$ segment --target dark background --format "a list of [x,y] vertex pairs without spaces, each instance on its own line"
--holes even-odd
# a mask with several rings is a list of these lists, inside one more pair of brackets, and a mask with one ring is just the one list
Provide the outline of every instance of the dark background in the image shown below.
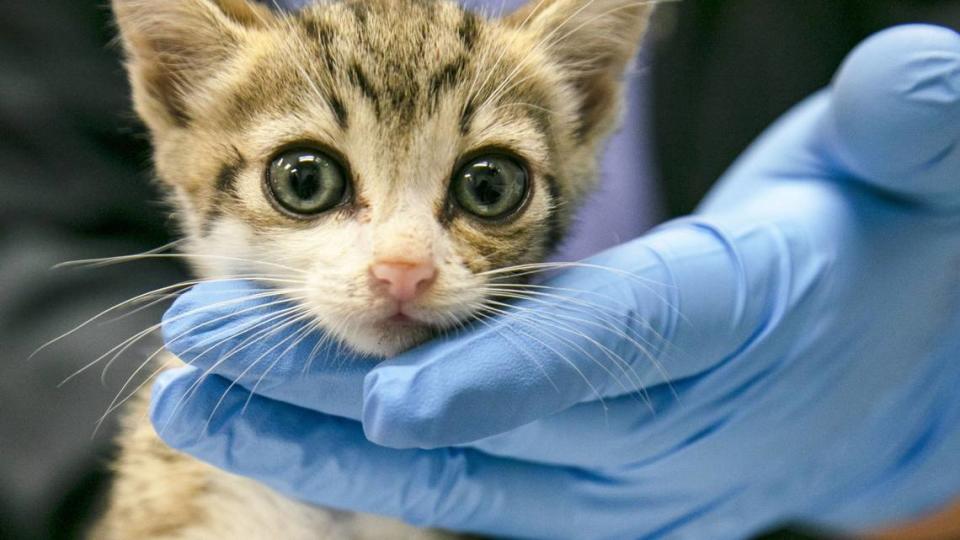
[[[0,539],[73,538],[102,497],[114,417],[93,437],[93,427],[131,371],[158,346],[156,339],[131,348],[101,382],[99,365],[59,388],[58,383],[126,337],[158,321],[158,310],[147,310],[108,325],[94,325],[28,360],[34,348],[109,306],[137,294],[185,279],[185,271],[173,262],[160,260],[92,269],[49,270],[57,262],[140,252],[169,242],[174,229],[149,176],[149,147],[144,131],[129,111],[128,91],[104,0],[48,0],[41,2],[6,2],[0,16]],[[760,131],[794,103],[827,83],[846,52],[871,32],[902,22],[935,22],[960,29],[960,0],[686,0],[666,5],[659,14],[652,43],[654,143],[658,171],[669,215],[689,213],[715,180]]]

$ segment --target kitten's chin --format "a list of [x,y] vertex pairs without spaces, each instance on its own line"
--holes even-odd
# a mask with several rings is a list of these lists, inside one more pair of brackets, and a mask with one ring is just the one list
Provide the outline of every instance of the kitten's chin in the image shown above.
[[409,321],[399,321],[387,320],[374,324],[355,327],[346,332],[342,332],[338,337],[343,344],[362,354],[385,358],[397,355],[430,339],[435,333],[434,329],[425,324]]

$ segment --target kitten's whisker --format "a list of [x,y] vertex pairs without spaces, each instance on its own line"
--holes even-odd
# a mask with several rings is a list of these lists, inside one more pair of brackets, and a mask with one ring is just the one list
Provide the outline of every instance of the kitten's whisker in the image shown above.
[[[98,421],[98,425],[107,418],[110,414],[118,409],[127,401],[142,390],[143,387],[147,384],[161,371],[166,367],[176,365],[169,362],[164,363],[118,403],[116,403],[117,399],[122,395],[124,390],[135,378],[138,373],[146,366],[150,364],[155,357],[165,350],[165,346],[161,346],[150,355],[125,382],[123,386],[117,394],[106,411]],[[249,331],[273,321],[280,317],[267,317],[266,315],[257,319],[256,324],[251,324],[237,332],[218,340],[216,344],[211,347],[211,349],[235,337],[239,334]],[[208,338],[187,349],[184,353],[188,352],[196,347],[205,345],[215,338]],[[293,308],[283,311],[280,315],[286,315],[296,310]],[[187,366],[192,365],[196,358],[182,365]]]
[[[595,321],[558,313],[555,315],[593,326],[612,333],[631,344],[647,358],[660,375],[663,382],[669,385],[673,389],[670,378],[664,366],[647,347],[658,348],[644,338],[642,333],[617,318],[617,314],[604,313],[607,306],[588,304],[580,311],[589,315],[597,315],[589,310],[597,310],[604,316],[602,320],[610,326],[605,326]],[[514,295],[506,291],[500,294],[507,297],[524,300],[551,306],[557,306],[556,302],[527,296]],[[555,297],[561,300],[571,300],[570,298],[544,293],[539,293],[548,297]],[[626,363],[637,380],[641,381],[632,364]],[[639,322],[645,326],[652,329],[645,321],[635,317],[630,318]],[[664,349],[669,346],[669,342],[657,334],[664,342]],[[506,304],[517,309],[528,309],[517,305]],[[631,330],[636,336],[626,331]],[[621,325],[625,330],[616,327]],[[544,313],[537,312],[540,317]],[[563,307],[570,309],[568,305]],[[637,338],[643,342],[639,342]]]
[[[244,415],[250,402],[267,375],[272,371],[279,361],[288,354],[313,333],[316,327],[314,323],[307,323],[299,331],[293,334],[295,336],[298,332],[300,336],[284,349],[260,376],[257,381],[249,391],[248,397],[240,414]],[[234,380],[237,381],[241,379],[245,376],[247,370]],[[213,419],[213,413],[209,418]],[[258,358],[255,362],[259,362]],[[217,411],[215,407],[214,413]],[[310,314],[307,314],[308,319]],[[226,390],[229,392],[230,388]]]
[[[655,328],[649,321],[640,317],[626,313],[620,313],[609,306],[606,302],[613,302],[629,309],[629,306],[616,299],[601,295],[600,292],[545,285],[529,284],[509,284],[504,283],[484,289],[489,292],[495,294],[507,293],[514,287],[529,300],[534,301],[533,296],[547,298],[562,303],[572,303],[580,305],[585,309],[594,309],[604,314],[606,320],[621,324],[635,333],[637,338],[652,349],[659,350],[662,357],[669,348],[683,355],[684,351],[675,345]],[[562,291],[576,295],[583,294],[592,294],[600,297],[605,302],[595,303],[565,295],[546,292],[524,290],[528,288]],[[650,341],[644,334],[637,329],[632,328],[620,319],[626,314],[628,321],[637,324],[659,340],[659,344]],[[666,369],[652,354],[643,349],[646,355],[664,378],[664,382],[669,380]],[[688,320],[668,302],[664,299],[664,304],[683,320]],[[556,302],[543,302],[554,306]]]
[[[534,51],[539,50],[546,45],[551,36],[570,21],[591,5],[596,0],[589,0],[570,15],[563,21],[549,32],[546,36],[538,40],[529,50]],[[527,66],[527,61],[531,53],[528,53],[514,68],[485,100],[482,104],[484,106],[493,102],[492,97],[496,95],[501,88],[515,77],[521,68]],[[520,26],[523,27],[530,18],[539,8],[539,4],[530,12]],[[494,71],[495,68],[490,71]]]
[[[267,314],[257,318],[253,322],[246,324],[244,328],[240,329],[221,339],[217,340],[217,344],[221,344],[238,335],[247,332],[270,322],[286,313],[294,310],[294,307],[280,312],[279,314]],[[162,345],[151,354],[138,366],[137,370],[128,377],[114,399],[115,402],[122,395],[124,391],[135,378],[139,372],[155,358],[166,349],[166,345]],[[206,338],[186,349],[182,354],[185,354],[199,347],[204,346],[212,341],[216,340],[216,336]],[[104,417],[116,409],[112,402]],[[146,380],[133,391],[130,395],[132,395],[139,391],[146,382]],[[192,365],[193,361],[185,363],[187,366]],[[211,348],[218,346],[214,345]]]
[[[275,327],[269,327],[261,330],[257,329],[279,320],[285,320],[288,316],[301,314],[306,311],[301,305],[295,305],[276,312],[268,313],[255,319],[241,328],[217,340],[195,356],[187,365],[191,365],[228,341],[241,338],[241,342],[225,353],[222,359],[228,359],[238,352],[262,337]],[[197,347],[207,345],[213,338],[209,338],[191,346],[191,347],[179,354],[185,355]],[[244,338],[244,334],[257,330]]]
[[[269,313],[257,318],[231,334],[218,340],[211,346],[185,365],[190,366],[193,362],[221,344],[242,334],[248,332],[298,310],[300,307],[292,307],[276,313]],[[115,403],[143,368],[151,363],[153,359],[166,349],[166,344],[154,351],[126,380],[102,417],[100,422],[124,403],[130,397],[138,392],[149,380],[143,382],[120,403]],[[184,355],[199,347],[204,346],[217,338],[209,337],[192,345],[180,354]],[[180,334],[171,340],[172,343],[191,331],[187,331]]]
[[[192,279],[158,288],[123,301],[102,311],[70,330],[48,341],[39,347],[28,357],[28,361],[47,348],[82,329],[110,313],[111,313],[128,305],[137,303],[156,294],[179,288],[187,287],[205,282],[207,279]],[[242,276],[232,279],[244,279]]]
[[627,4],[618,5],[598,14],[591,18],[581,22],[581,24],[569,30],[558,38],[553,44],[561,43],[572,36],[578,31],[585,27],[593,24],[603,18],[618,12],[638,7],[647,6],[656,6],[665,3],[670,3],[679,2],[682,0],[644,0]]
[[[106,320],[99,324],[108,325],[148,309],[156,305],[180,296],[185,292],[181,290],[173,293],[160,294],[155,292],[147,296],[159,296],[139,307],[117,316]],[[306,283],[302,280],[274,279],[268,276],[248,275],[244,276],[243,275],[230,278],[214,278],[195,280],[195,284],[210,282],[244,281],[254,280],[264,282],[295,284],[302,285]],[[226,289],[219,292],[236,292],[246,289],[238,289],[232,290]],[[139,299],[138,302],[146,301],[147,297]]]
[[103,259],[92,259],[69,261],[55,265],[53,269],[69,268],[79,266],[86,266],[99,267],[107,264],[124,263],[133,261],[155,259],[208,259],[249,263],[279,268],[298,274],[307,275],[308,271],[298,269],[278,263],[230,256],[205,254],[187,253],[176,254],[172,253],[148,253]]
[[155,307],[155,306],[179,297],[183,292],[182,290],[172,293],[152,293],[150,296],[156,297],[148,300],[146,298],[142,299],[142,305],[131,309],[123,313],[104,320],[98,323],[101,327],[113,324],[137,314]]
[[[508,290],[486,289],[484,291],[496,297],[522,300],[553,308],[561,308],[571,312],[577,312],[601,318],[603,322],[611,325],[618,324],[636,333],[638,338],[644,341],[644,346],[656,347],[645,339],[639,331],[633,328],[623,320],[617,312],[601,304],[588,302],[543,292],[535,291],[520,292]],[[630,322],[644,323],[641,318],[629,317]],[[521,308],[521,305],[509,304],[514,307]]]
[[142,257],[153,255],[160,254],[181,244],[187,241],[185,239],[179,239],[149,250],[139,253],[110,257],[96,258],[72,261],[68,261],[57,264],[51,268],[56,269],[80,265],[87,265],[108,266],[113,264],[117,264],[133,260],[137,260]]
[[[116,397],[111,401],[111,405],[108,408],[96,421],[91,437],[92,439],[96,436],[103,424],[112,413],[119,409],[135,396],[150,382],[162,372],[176,365],[171,362],[165,362],[159,366],[145,378],[143,382],[138,385],[134,390],[129,393],[121,400],[115,403]],[[148,365],[145,361],[141,366]],[[138,367],[138,371],[142,368]]]
[[513,107],[526,107],[543,112],[549,115],[553,115],[556,113],[553,110],[542,106],[531,103],[525,102],[511,102],[507,103],[502,103],[497,105],[492,111],[497,111],[508,108]]
[[[489,321],[494,319],[493,315],[498,314],[493,310],[481,305],[476,308],[475,320],[489,328],[508,341],[512,341],[501,329],[495,326]],[[529,357],[524,354],[523,358],[529,358],[538,368],[557,393],[561,393],[560,387],[556,383],[540,362],[533,357]],[[532,338],[536,341],[540,342],[540,339]],[[514,328],[510,329],[515,332],[518,331]],[[515,344],[518,348],[522,346]]]
[[[631,365],[618,354],[585,333],[575,329],[561,321],[557,321],[555,317],[548,321],[544,319],[543,314],[528,310],[523,310],[531,313],[529,317],[524,318],[534,324],[547,324],[554,329],[568,333],[585,340],[597,348],[620,369],[621,375],[627,378],[633,385],[632,389],[627,386],[621,378],[575,341],[563,337],[558,334],[552,334],[558,339],[562,340],[569,345],[576,348],[585,354],[627,393],[636,393],[644,398],[645,402],[649,404],[644,387],[635,371],[626,369]],[[501,314],[508,317],[519,315],[501,310]],[[494,302],[494,305],[513,307],[508,304]]]
[[[512,78],[510,84],[502,85],[495,92],[488,97],[488,103],[495,103],[506,94],[521,84],[529,80],[536,78],[536,74],[532,74],[518,79]],[[503,105],[499,104],[494,109],[498,109]],[[551,115],[553,112],[548,110]]]
[[[251,346],[256,340],[250,340],[241,346],[236,348],[215,362],[187,389],[171,416],[175,415],[181,404],[185,404],[199,389],[199,385],[213,374],[216,369],[231,358]],[[309,318],[311,314],[300,311],[292,314],[278,322],[276,326],[260,331],[259,339],[268,339],[275,335],[279,334],[291,326],[299,323]],[[268,353],[292,338],[288,336],[272,347],[244,369],[242,376],[234,377],[227,391],[233,388],[239,379],[257,364]],[[218,401],[217,408],[222,400]]]
[[[553,39],[554,35],[570,22],[576,18],[581,12],[592,4],[594,0],[590,0],[573,13],[565,20],[555,27],[545,36],[538,41],[534,46],[529,48],[530,52],[527,57],[521,59],[513,69],[502,81],[499,85],[484,101],[482,105],[494,103],[511,90],[532,77],[528,76],[515,82],[515,79],[527,62],[528,58],[534,51],[550,47],[563,42],[585,26],[590,25],[621,10],[647,5],[654,5],[668,1],[680,1],[678,0],[652,0],[617,6],[595,15],[573,28],[568,30],[557,39]],[[565,64],[566,68],[570,70],[575,69],[583,71],[590,65],[582,65],[574,62]],[[605,35],[600,39],[608,39]]]
[[[532,17],[540,8],[546,0],[537,0],[537,4],[529,11],[517,27],[518,28],[511,37],[510,41],[502,47],[500,54],[491,66],[487,70],[483,81],[479,86],[477,83],[482,72],[478,70],[470,86],[465,103],[470,103],[483,88],[485,88],[490,79],[499,67],[501,62],[516,42],[519,36],[523,33],[522,28],[530,21]],[[489,59],[492,51],[489,47],[485,52],[484,59],[485,64]],[[475,110],[479,110],[489,102],[489,99],[485,99],[482,103],[475,107]]]
[[[125,350],[134,343],[160,328],[166,323],[173,322],[185,317],[194,315],[204,311],[260,298],[265,298],[286,294],[282,291],[263,293],[204,306],[170,318],[166,321],[152,325],[128,338],[91,362],[85,365],[59,383],[58,388],[89,369],[121,347]],[[208,322],[199,326],[204,326],[247,311],[264,307],[265,306],[254,306]]]
[[[227,354],[216,361],[208,368],[187,389],[176,403],[170,416],[170,420],[179,412],[180,408],[186,404],[187,400],[191,399],[199,389],[199,387],[218,367],[238,353],[242,351],[254,343],[254,339],[266,339],[282,331],[289,326],[309,315],[296,311],[281,321],[278,325],[259,332],[254,338],[244,341],[242,345],[236,347]],[[167,423],[159,430],[162,432],[166,429]]]
[[[553,352],[575,371],[593,393],[605,411],[608,409],[603,396],[582,370],[570,359],[551,345],[533,335],[523,331],[515,327],[507,327],[510,331],[519,333],[537,342],[542,346]],[[483,309],[501,316],[512,317],[521,324],[527,323],[529,324],[527,320],[491,307],[487,307]],[[547,373],[543,365],[537,363],[542,372]],[[550,334],[559,339],[565,339],[555,334]],[[534,329],[542,330],[544,329],[533,326]],[[525,358],[534,358],[524,355],[520,355]],[[507,339],[506,335],[501,333],[500,335]],[[554,384],[554,386],[559,392],[559,388]]]
[[38,354],[58,342],[66,338],[96,321],[106,315],[127,305],[138,302],[142,299],[148,297],[161,291],[164,291],[185,286],[181,283],[167,286],[139,295],[115,305],[97,314],[66,332],[46,342],[35,350],[28,356],[27,361],[31,360]]
[[485,271],[476,275],[483,277],[491,277],[496,280],[499,275],[506,274],[510,277],[519,277],[547,272],[554,270],[563,270],[573,268],[581,268],[599,270],[611,273],[620,277],[626,278],[636,283],[652,293],[679,318],[689,323],[688,319],[675,306],[652,286],[656,286],[671,290],[676,290],[676,285],[659,282],[618,268],[582,262],[548,262],[546,263],[535,263],[518,265]]
[[[557,39],[553,39],[554,34],[577,16],[580,12],[591,4],[594,0],[591,0],[557,26],[534,47],[529,50],[533,51],[542,46],[548,48],[563,42],[575,34],[579,30],[619,11],[649,5],[654,5],[680,0],[647,0],[630,4],[619,5],[598,14],[582,22],[577,26],[568,30]],[[523,62],[519,62],[518,64],[492,96],[487,101],[494,101],[515,87],[525,79],[512,84],[507,88],[503,87],[515,77]],[[579,71],[587,71],[593,64],[586,61],[580,63],[574,62],[565,64],[566,69],[575,69]],[[613,44],[618,44],[623,41],[607,36],[600,36],[600,39],[609,39]]]
[[[236,311],[230,314],[219,317],[196,326],[189,331],[186,331],[171,339],[166,345],[169,345],[178,341],[185,335],[197,329],[244,313],[248,311],[262,308],[291,301],[289,293],[297,290],[286,289],[282,290],[285,299],[264,305],[253,306]],[[135,343],[138,339],[129,343],[114,354],[112,358],[106,363],[102,371],[101,378],[101,382],[105,383],[106,373],[123,352],[124,352]],[[180,316],[176,316],[154,325],[156,329],[167,323],[179,320]],[[192,311],[199,313],[209,309],[213,306],[205,306]],[[275,294],[265,295],[265,298],[276,296]]]
[[[305,363],[301,376],[305,376],[309,372],[316,357],[319,353],[322,347],[332,340],[332,335],[328,332],[324,332],[311,351],[308,355],[307,361]],[[312,323],[313,331],[318,332],[322,332],[323,328],[319,321],[315,321]]]
[[[210,423],[231,390],[256,366],[271,353],[289,341],[293,340],[290,346],[280,353],[262,374],[253,388],[248,390],[248,397],[241,411],[241,417],[245,412],[247,407],[260,383],[266,375],[295,345],[300,343],[302,339],[309,335],[311,325],[305,325],[271,347],[255,359],[235,377],[231,377],[230,383],[213,408],[204,426],[203,431],[207,431]],[[288,323],[284,323],[285,328],[311,317],[309,313],[301,313],[298,317]]]
[[[669,341],[646,320],[634,315],[620,312],[610,307],[607,303],[613,303],[629,310],[629,306],[618,300],[595,291],[531,284],[499,284],[483,288],[482,291],[495,294],[500,293],[510,293],[530,295],[524,298],[532,299],[536,297],[553,299],[561,303],[573,303],[587,309],[595,309],[603,312],[615,321],[626,315],[628,321],[636,323],[650,332],[666,346],[670,346]],[[592,302],[573,296],[581,294],[598,296],[602,300],[599,302]],[[656,348],[656,344],[652,343],[641,335],[640,339],[648,346]],[[546,290],[554,290],[569,293],[568,295],[550,293]],[[525,290],[530,288],[543,290]]]
[[656,281],[619,268],[591,263],[581,262],[544,262],[542,263],[530,263],[510,266],[479,272],[477,276],[487,276],[511,273],[519,271],[525,273],[519,275],[526,275],[545,272],[553,270],[563,270],[573,268],[580,268],[593,269],[605,271],[645,284],[652,284],[667,287],[673,287],[670,285]]

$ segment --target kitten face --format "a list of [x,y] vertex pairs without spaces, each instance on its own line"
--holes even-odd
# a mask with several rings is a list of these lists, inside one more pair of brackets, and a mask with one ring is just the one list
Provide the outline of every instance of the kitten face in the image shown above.
[[636,49],[651,8],[628,0],[544,0],[504,19],[490,20],[462,10],[453,2],[418,0],[379,0],[320,3],[297,14],[281,15],[242,0],[113,0],[128,55],[136,108],[153,133],[157,173],[171,191],[201,275],[212,277],[255,275],[284,288],[328,333],[362,352],[389,356],[480,313],[497,279],[484,272],[542,260],[560,239],[577,204],[595,182],[596,154],[618,115],[622,72]]

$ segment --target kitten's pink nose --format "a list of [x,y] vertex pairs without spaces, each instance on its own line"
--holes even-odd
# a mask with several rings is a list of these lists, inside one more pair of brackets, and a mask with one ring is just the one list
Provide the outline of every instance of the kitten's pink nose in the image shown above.
[[396,262],[375,263],[371,268],[372,276],[386,285],[389,296],[401,302],[411,301],[430,286],[436,277],[436,267],[430,262],[415,262],[400,261]]

